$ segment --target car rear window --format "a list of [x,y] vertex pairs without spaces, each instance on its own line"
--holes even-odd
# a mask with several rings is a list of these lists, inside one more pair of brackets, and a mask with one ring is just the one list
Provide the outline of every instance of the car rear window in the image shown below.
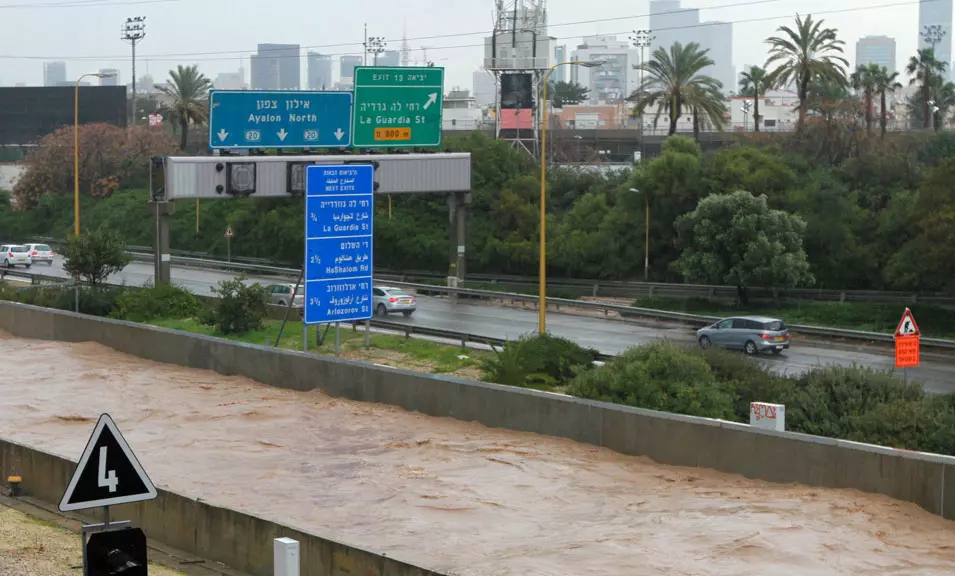
[[46,245],[37,245],[33,247],[36,251],[40,251],[45,252],[51,251],[50,247]]
[[764,329],[770,331],[784,331],[788,328],[785,323],[781,321],[772,321],[764,324]]
[[16,246],[11,249],[12,252],[16,253],[27,252],[28,250],[26,247],[22,246]]
[[398,297],[410,297],[410,294],[402,290],[396,289],[394,290],[389,290],[387,294]]

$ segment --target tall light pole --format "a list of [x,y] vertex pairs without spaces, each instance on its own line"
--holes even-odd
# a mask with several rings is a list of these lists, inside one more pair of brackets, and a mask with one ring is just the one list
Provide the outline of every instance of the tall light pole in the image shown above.
[[145,23],[146,17],[135,17],[127,19],[121,30],[121,39],[131,44],[132,50],[132,99],[130,111],[130,128],[135,127],[136,117],[136,44],[144,38],[146,34],[145,29]]
[[[638,71],[638,83],[637,91],[641,92],[645,90],[644,83],[644,75],[643,77],[645,58],[645,49],[650,47],[655,38],[652,34],[652,30],[634,30],[630,38],[633,46],[639,49],[640,59],[638,66],[636,67]],[[640,126],[640,146],[641,164],[643,161],[643,145],[644,141],[643,122],[642,110],[638,119]]]
[[[114,76],[114,74],[102,73],[89,73],[80,76],[75,83],[74,102],[74,234],[78,238],[80,234],[80,212],[79,179],[79,89],[81,81],[86,77],[107,78]],[[75,311],[79,313],[79,275],[77,274],[75,278]]]
[[378,56],[385,51],[387,44],[383,36],[373,36],[367,38],[365,45],[366,53],[373,55],[373,65],[377,67],[378,61]]
[[587,67],[598,67],[604,64],[605,60],[593,60],[589,61],[575,61],[561,62],[554,65],[545,73],[542,80],[541,116],[542,128],[541,147],[540,208],[540,243],[539,266],[539,333],[543,334],[546,330],[546,156],[546,137],[549,120],[547,114],[547,89],[550,75],[558,67],[564,65],[577,65]]

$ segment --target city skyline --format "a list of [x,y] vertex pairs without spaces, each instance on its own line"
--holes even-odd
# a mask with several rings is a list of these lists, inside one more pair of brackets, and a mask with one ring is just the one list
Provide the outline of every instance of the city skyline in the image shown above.
[[[134,6],[39,8],[8,11],[11,32],[0,39],[0,84],[42,85],[44,61],[65,61],[71,77],[102,68],[119,68],[123,78],[131,78],[128,46],[103,33],[136,12],[150,17],[150,35],[138,45],[138,75],[149,73],[161,83],[176,64],[196,64],[210,78],[242,68],[251,70],[250,57],[257,45],[267,41],[301,45],[298,55],[300,86],[307,87],[307,53],[311,50],[336,58],[344,53],[361,57],[364,21],[368,21],[369,34],[384,35],[389,51],[399,52],[406,24],[412,63],[426,58],[447,69],[447,86],[471,86],[472,73],[482,60],[481,38],[491,31],[492,0],[451,6],[433,0],[410,0],[402,12],[383,0],[371,0],[356,20],[353,11],[338,5],[305,12],[337,17],[343,24],[321,30],[284,19],[279,27],[275,15],[264,14],[254,27],[228,27],[229,22],[253,4],[237,0],[223,13],[224,0],[208,0],[209,7],[197,8],[197,23],[170,17],[171,10]],[[855,43],[864,36],[886,35],[897,40],[897,66],[900,70],[920,43],[920,2],[866,10],[871,3],[849,0],[836,9],[822,0],[759,2],[752,6],[730,5],[714,0],[684,0],[681,9],[698,11],[699,21],[732,23],[733,33],[731,69],[741,69],[743,64],[764,62],[766,47],[763,41],[781,25],[791,24],[797,11],[811,14],[838,29],[849,60],[855,65]],[[555,45],[577,46],[586,35],[615,35],[623,41],[628,30],[650,28],[650,3],[641,1],[622,11],[617,1],[591,0],[585,14],[570,0],[548,0],[549,33],[556,38]],[[82,22],[78,30],[57,34],[57,22],[40,34],[23,32],[51,14],[75,17]],[[921,5],[945,5],[950,15],[951,0],[928,0]],[[429,18],[414,18],[415,11],[428,13]],[[209,30],[228,30],[228,34],[208,34]],[[214,20],[204,21],[202,15],[218,14]],[[668,31],[656,30],[655,35],[662,39]],[[197,33],[200,23],[207,33]],[[691,36],[704,36],[697,29]],[[289,5],[306,6],[294,0]],[[73,42],[84,49],[74,50]]]

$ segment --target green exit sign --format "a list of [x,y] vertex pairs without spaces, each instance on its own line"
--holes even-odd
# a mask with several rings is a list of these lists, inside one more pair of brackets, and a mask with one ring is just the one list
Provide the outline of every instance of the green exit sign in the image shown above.
[[353,146],[360,148],[435,147],[441,146],[444,68],[428,67],[356,67],[354,79],[354,107],[352,133]]

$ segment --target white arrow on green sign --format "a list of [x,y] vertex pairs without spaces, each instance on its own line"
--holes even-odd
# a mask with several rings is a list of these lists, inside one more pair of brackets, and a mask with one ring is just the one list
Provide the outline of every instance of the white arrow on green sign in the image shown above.
[[352,134],[353,147],[364,148],[435,147],[441,146],[444,69],[435,67],[356,67],[354,79],[354,104]]

